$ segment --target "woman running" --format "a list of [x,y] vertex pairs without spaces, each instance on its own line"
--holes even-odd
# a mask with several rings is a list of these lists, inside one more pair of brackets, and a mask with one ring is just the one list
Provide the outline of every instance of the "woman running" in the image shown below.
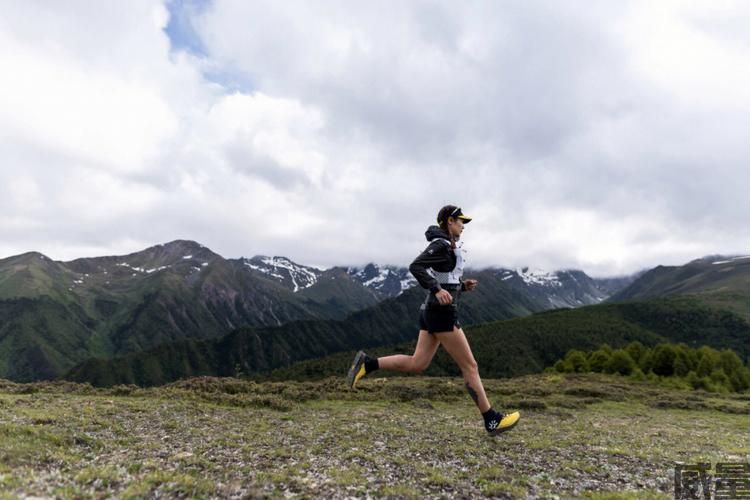
[[478,367],[457,316],[457,303],[460,292],[473,290],[479,281],[473,279],[461,280],[463,272],[466,251],[462,244],[456,245],[466,224],[473,219],[462,213],[461,208],[454,205],[446,205],[440,209],[437,218],[438,225],[430,225],[425,234],[429,243],[426,249],[410,264],[409,269],[422,287],[429,290],[424,303],[420,307],[419,323],[420,331],[414,354],[410,356],[401,354],[375,358],[362,351],[357,352],[348,374],[347,381],[351,389],[365,375],[381,368],[405,372],[421,372],[429,366],[439,346],[442,345],[461,370],[467,390],[477,406],[484,419],[486,429],[492,436],[513,428],[521,417],[519,412],[504,414],[493,409],[487,398],[478,371]]

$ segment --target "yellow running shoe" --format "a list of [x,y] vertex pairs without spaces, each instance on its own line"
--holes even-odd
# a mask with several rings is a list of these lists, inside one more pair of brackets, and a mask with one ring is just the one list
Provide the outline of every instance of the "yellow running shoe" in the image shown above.
[[352,390],[355,386],[357,381],[363,377],[366,373],[365,366],[365,361],[366,355],[364,351],[360,350],[355,356],[354,360],[349,370],[347,377],[347,383]]
[[518,422],[520,418],[520,412],[517,411],[512,413],[503,415],[499,413],[498,417],[487,423],[487,429],[489,434],[493,436],[512,429]]

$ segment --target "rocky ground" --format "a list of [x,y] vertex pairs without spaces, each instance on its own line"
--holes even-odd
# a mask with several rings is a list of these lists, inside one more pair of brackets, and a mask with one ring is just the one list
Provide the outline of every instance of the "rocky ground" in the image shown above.
[[347,391],[341,378],[312,382],[259,383],[234,379],[199,378],[151,389],[120,386],[109,390],[68,383],[17,384],[0,381],[0,497],[126,497],[167,498],[343,497],[673,498],[675,462],[750,461],[750,394],[721,395],[674,389],[615,376],[542,374],[505,380],[485,380],[488,396],[497,408],[522,410],[522,418],[517,428],[495,438],[485,435],[480,416],[459,379],[411,377],[363,379],[357,391]]

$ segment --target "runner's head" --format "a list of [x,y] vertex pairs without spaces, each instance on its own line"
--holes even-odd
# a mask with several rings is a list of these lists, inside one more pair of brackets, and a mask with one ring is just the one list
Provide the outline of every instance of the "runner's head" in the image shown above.
[[459,238],[464,228],[464,224],[466,224],[473,219],[463,214],[460,207],[453,205],[446,205],[439,210],[437,217],[437,221],[439,225],[449,236]]

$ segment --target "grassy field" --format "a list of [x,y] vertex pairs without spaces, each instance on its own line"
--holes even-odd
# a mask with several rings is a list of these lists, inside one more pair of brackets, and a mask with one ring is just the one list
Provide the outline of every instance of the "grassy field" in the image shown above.
[[481,425],[481,418],[458,378],[364,378],[355,392],[344,389],[342,377],[313,382],[255,382],[235,379],[197,378],[147,390],[125,385],[105,390],[71,383],[16,384],[0,380],[0,497],[219,497],[223,498],[387,496],[410,497],[516,497],[672,498],[674,461],[750,461],[750,394],[718,395],[698,391],[690,392],[599,374],[542,374],[510,379],[484,380],[490,400],[500,409],[521,409],[523,418],[515,429],[495,438],[487,436]]

